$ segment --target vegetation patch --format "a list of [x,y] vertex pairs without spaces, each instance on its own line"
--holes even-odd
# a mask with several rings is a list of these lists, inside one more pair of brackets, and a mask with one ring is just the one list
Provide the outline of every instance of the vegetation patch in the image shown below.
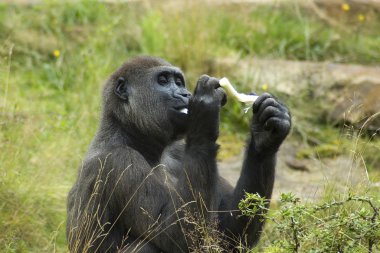
[[246,193],[246,198],[239,203],[239,207],[244,215],[254,218],[257,215],[271,223],[271,236],[266,238],[270,241],[268,246],[262,246],[261,249],[255,249],[251,252],[344,252],[378,252],[380,243],[380,235],[379,200],[374,198],[353,195],[349,195],[341,198],[323,202],[319,204],[302,203],[300,199],[289,193],[281,195],[279,208],[267,214],[262,215],[262,210],[267,210],[266,200],[255,194]]

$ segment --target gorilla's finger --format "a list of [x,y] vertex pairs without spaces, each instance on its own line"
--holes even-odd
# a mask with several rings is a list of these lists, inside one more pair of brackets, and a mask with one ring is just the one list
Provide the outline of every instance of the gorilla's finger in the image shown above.
[[215,78],[216,77],[212,77],[208,80],[207,84],[214,89],[216,89],[220,87],[221,87],[219,83],[219,79]]
[[256,115],[260,116],[265,109],[270,106],[273,107],[278,108],[279,104],[273,97],[269,97],[267,98],[260,104],[258,109],[256,113]]
[[277,103],[277,107],[283,112],[285,113],[289,113],[289,111],[287,107],[280,101],[278,99],[274,98],[275,99]]
[[276,107],[272,106],[267,106],[260,114],[256,114],[258,115],[258,120],[261,124],[262,123],[266,122],[269,118],[274,117],[282,118],[284,117],[288,117],[283,115],[284,114],[281,110]]
[[273,97],[270,94],[266,93],[264,93],[264,94],[258,97],[252,106],[253,113],[257,113],[261,104],[262,104],[262,102],[268,98]]
[[213,94],[214,90],[220,87],[219,82],[219,80],[213,77],[211,77],[207,75],[203,75],[198,82],[199,84],[199,89],[203,90],[202,91],[202,94],[206,94],[211,95]]
[[196,95],[200,93],[202,94],[205,88],[206,88],[206,84],[210,78],[208,75],[203,75],[198,79],[197,83],[194,93],[194,95]]
[[224,106],[227,102],[227,96],[225,90],[221,87],[220,87],[215,90],[215,93],[218,99],[221,103],[221,106]]
[[276,117],[272,117],[268,119],[264,125],[264,129],[268,131],[274,131],[280,134],[287,135],[290,129],[290,121],[286,120]]
[[221,103],[221,106],[224,106],[227,102],[227,95],[224,93]]

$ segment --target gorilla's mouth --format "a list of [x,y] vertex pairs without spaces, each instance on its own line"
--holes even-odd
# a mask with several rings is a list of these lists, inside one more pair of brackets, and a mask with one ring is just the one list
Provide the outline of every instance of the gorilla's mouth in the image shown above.
[[178,111],[185,114],[188,114],[188,109],[187,108],[183,108]]
[[188,114],[188,109],[187,105],[183,104],[185,105],[176,106],[172,109],[175,109],[173,110],[180,114]]

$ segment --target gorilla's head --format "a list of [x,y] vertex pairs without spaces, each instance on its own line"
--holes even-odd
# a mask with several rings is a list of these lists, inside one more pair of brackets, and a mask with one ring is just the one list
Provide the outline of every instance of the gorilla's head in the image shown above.
[[155,138],[162,141],[167,141],[177,138],[185,133],[188,118],[187,109],[191,93],[186,89],[184,75],[180,69],[159,58],[144,56],[134,58],[123,64],[116,72],[112,74],[104,89],[103,96],[103,117],[112,117],[113,120],[117,120],[126,130],[137,132],[145,136]]

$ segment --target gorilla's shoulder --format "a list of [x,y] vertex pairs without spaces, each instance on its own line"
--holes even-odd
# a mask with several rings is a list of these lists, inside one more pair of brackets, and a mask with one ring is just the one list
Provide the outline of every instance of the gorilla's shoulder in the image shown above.
[[84,167],[88,167],[92,168],[100,164],[104,167],[112,167],[127,166],[134,163],[136,161],[140,161],[140,164],[144,160],[143,156],[139,152],[132,148],[128,146],[121,147],[117,147],[109,148],[104,150],[100,150],[94,149],[89,151],[83,163]]

